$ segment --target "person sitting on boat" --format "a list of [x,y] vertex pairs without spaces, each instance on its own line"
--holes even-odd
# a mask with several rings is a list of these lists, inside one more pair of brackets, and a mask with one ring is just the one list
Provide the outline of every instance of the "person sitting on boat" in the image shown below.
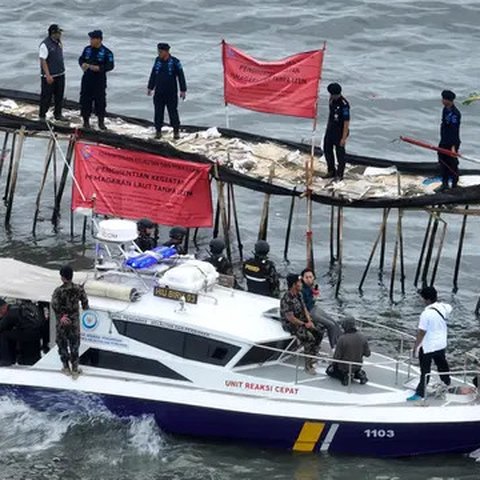
[[[322,333],[316,328],[306,307],[301,293],[302,289],[302,284],[301,277],[297,274],[287,274],[287,283],[288,289],[283,296],[280,302],[280,313],[282,324],[284,329],[293,335],[295,335],[303,346],[305,355],[317,357],[322,339]],[[305,371],[310,374],[315,375],[316,373],[314,366],[315,358],[305,357]]]
[[138,221],[137,224],[138,237],[135,241],[135,243],[142,252],[149,250],[151,250],[157,246],[157,242],[153,235],[156,227],[155,223],[149,219],[143,218]]
[[247,290],[252,293],[278,298],[279,294],[279,277],[274,264],[268,257],[270,246],[265,240],[260,240],[256,242],[254,249],[254,256],[246,260],[243,264],[243,274],[247,282]]
[[333,358],[345,362],[353,362],[351,363],[345,363],[333,362],[326,370],[327,375],[340,380],[344,386],[348,385],[351,379],[349,374],[351,373],[353,379],[359,380],[360,384],[368,383],[368,379],[366,374],[359,364],[363,364],[363,357],[369,357],[371,353],[367,338],[357,330],[354,318],[347,318],[344,322],[344,332],[339,338],[337,342]]
[[[414,395],[411,396],[406,400],[413,401],[422,399],[425,395],[426,385],[429,383],[432,360],[437,367],[439,373],[449,371],[449,366],[445,355],[447,344],[447,326],[446,322],[452,310],[451,305],[438,302],[438,295],[436,289],[432,286],[426,286],[420,292],[420,294],[426,305],[426,306],[420,317],[416,341],[414,347],[414,354],[418,353],[421,373],[419,382]],[[451,382],[449,374],[440,374],[440,378],[445,385],[449,386]]]
[[209,244],[209,254],[205,261],[211,263],[215,268],[218,273],[222,275],[233,276],[233,268],[231,263],[227,257],[224,252],[225,248],[225,241],[221,238],[217,237],[212,239]]
[[174,226],[176,227],[171,228],[169,234],[169,240],[163,243],[163,246],[168,247],[175,247],[179,255],[186,255],[187,252],[184,246],[185,238],[187,234],[187,228],[179,226]]
[[90,308],[87,296],[83,286],[73,283],[73,269],[68,265],[64,265],[60,270],[60,275],[62,283],[60,287],[56,288],[52,296],[51,306],[56,316],[57,321],[56,338],[58,350],[63,367],[62,372],[76,377],[80,374],[79,364],[80,330],[79,306],[80,302],[84,311]]
[[333,350],[341,333],[340,327],[336,321],[325,313],[316,303],[320,295],[320,291],[318,285],[315,281],[316,280],[315,275],[312,269],[306,268],[301,272],[302,284],[302,295],[306,306],[312,317],[314,323],[318,329],[326,328],[330,345]]
[[4,299],[0,299],[0,366],[8,366],[17,363],[17,358],[20,365],[34,365],[41,357],[41,333],[42,322],[36,310],[36,306],[32,304],[28,308],[26,304],[21,306],[13,305],[9,305]]

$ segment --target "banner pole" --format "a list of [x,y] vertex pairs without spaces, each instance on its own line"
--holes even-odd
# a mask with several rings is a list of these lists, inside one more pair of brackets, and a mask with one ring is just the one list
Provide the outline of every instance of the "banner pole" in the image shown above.
[[225,118],[226,128],[228,129],[230,128],[230,124],[229,113],[228,103],[225,103]]
[[315,138],[317,126],[317,116],[316,114],[312,125],[311,148],[310,157],[307,163],[306,174],[307,200],[307,217],[306,240],[306,263],[308,268],[314,269],[313,237],[312,227],[313,221],[313,210],[312,189],[314,169],[315,147]]

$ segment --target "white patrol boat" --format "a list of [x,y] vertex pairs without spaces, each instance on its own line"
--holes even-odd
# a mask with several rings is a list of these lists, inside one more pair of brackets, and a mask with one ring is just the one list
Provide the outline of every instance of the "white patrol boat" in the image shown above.
[[[402,347],[395,359],[375,352],[363,366],[370,380],[365,386],[353,381],[347,386],[327,376],[324,371],[331,361],[326,353],[319,356],[316,377],[304,373],[304,358],[296,339],[284,331],[274,313],[279,301],[219,285],[216,273],[210,264],[187,258],[165,257],[165,251],[148,253],[155,261],[142,269],[138,265],[146,257],[123,248],[135,238],[135,224],[119,220],[106,220],[99,225],[96,271],[74,275],[74,282],[84,283],[89,296],[91,310],[82,312],[80,360],[83,372],[77,380],[61,373],[61,365],[55,345],[53,321],[51,321],[51,351],[31,367],[16,366],[0,368],[0,394],[16,396],[36,408],[58,410],[78,408],[84,398],[92,395],[118,416],[153,415],[161,429],[168,433],[244,442],[250,444],[303,451],[376,456],[395,456],[472,451],[480,447],[480,410],[475,389],[460,378],[449,391],[431,393],[420,403],[405,402],[418,380],[418,372],[410,365],[407,344],[411,346],[411,337],[386,327],[384,336]],[[59,281],[58,272],[4,258],[1,262],[0,295],[16,300],[27,300],[46,305]]]

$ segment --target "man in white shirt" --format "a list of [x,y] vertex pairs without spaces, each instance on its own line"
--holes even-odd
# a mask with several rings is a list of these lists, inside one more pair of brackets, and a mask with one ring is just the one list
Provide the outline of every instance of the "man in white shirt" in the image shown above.
[[65,83],[65,70],[63,52],[63,45],[61,40],[62,30],[57,24],[51,24],[48,30],[48,35],[41,43],[39,49],[39,53],[41,80],[41,94],[39,116],[40,121],[45,121],[47,112],[50,107],[52,96],[54,97],[54,116],[56,120],[64,121],[66,119],[62,115],[62,111]]
[[[439,373],[449,371],[449,366],[445,356],[445,352],[447,345],[447,326],[446,321],[452,310],[452,306],[437,301],[437,290],[433,287],[425,287],[419,292],[426,304],[426,307],[421,315],[414,350],[414,352],[418,352],[421,374],[419,383],[416,389],[415,394],[408,398],[409,401],[421,400],[425,395],[425,388],[429,381],[432,360],[434,362]],[[449,386],[451,381],[449,374],[440,374],[440,378],[445,385]]]

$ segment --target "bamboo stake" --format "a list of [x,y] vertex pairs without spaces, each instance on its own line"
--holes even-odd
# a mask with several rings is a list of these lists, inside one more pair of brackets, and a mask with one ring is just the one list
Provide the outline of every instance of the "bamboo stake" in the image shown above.
[[213,235],[212,233],[213,238],[217,238],[219,233],[220,215],[220,202],[218,196],[217,197],[217,203],[216,207],[214,224]]
[[336,289],[335,294],[336,299],[339,294],[340,286],[342,281],[343,263],[343,207],[338,207],[337,228],[337,249],[338,271]]
[[[400,259],[400,270],[401,290],[403,296],[405,293],[405,278],[404,259],[403,236],[403,209],[399,208],[398,211],[398,226],[397,224],[398,232],[399,247]],[[398,194],[400,198],[402,196],[401,179],[400,174],[397,170],[397,182]]]
[[51,221],[55,225],[56,225],[60,216],[60,208],[62,199],[64,192],[69,171],[69,166],[71,166],[74,152],[75,144],[75,137],[73,134],[70,138],[67,150],[66,157],[66,162],[63,167],[57,193],[55,199],[54,208]]
[[400,237],[400,221],[401,223],[400,209],[398,214],[396,234],[394,250],[392,264],[392,269],[390,281],[390,286],[389,293],[390,301],[394,301],[394,290],[396,271],[398,257]]
[[2,148],[0,160],[0,176],[2,175],[5,158],[8,152],[7,147],[10,133],[7,131],[5,131],[4,138],[3,146]]
[[7,177],[6,181],[4,194],[3,199],[6,206],[7,203],[7,199],[10,188],[10,186],[13,164],[15,155],[16,143],[17,138],[18,134],[17,132],[13,132],[12,142],[11,147],[9,159],[9,163]]
[[332,204],[330,211],[330,265],[331,265],[336,261],[334,245],[335,220],[334,215],[335,217],[335,208]]
[[434,246],[439,223],[439,217],[435,216],[429,241],[422,273],[422,287],[427,286],[427,278],[433,251]]
[[292,224],[296,198],[296,187],[295,185],[293,192],[293,196],[292,194],[291,200],[288,218],[287,225],[287,229],[285,238],[284,255],[284,261],[288,263],[289,263],[288,256],[289,245],[290,241],[291,231]]
[[[462,224],[460,234],[459,242],[456,259],[455,266],[453,282],[453,292],[457,294],[458,288],[458,282],[459,272],[463,250],[464,239],[466,230],[467,220],[468,216],[465,214],[462,220]],[[469,208],[469,205],[466,205],[465,208],[466,212]]]
[[419,259],[417,265],[414,282],[414,286],[417,287],[423,263],[426,248],[430,234],[430,232],[432,224],[432,218],[433,218],[431,214],[429,214],[429,218],[424,237],[421,250]]
[[220,180],[218,168],[218,164],[215,164],[215,171],[216,177],[219,206],[221,222],[223,227],[224,240],[225,242],[227,257],[231,263],[232,256],[231,252],[230,237],[228,227],[227,216],[226,211],[224,189],[224,183]]
[[196,249],[197,251],[199,248],[198,241],[198,237],[199,227],[195,228],[193,236],[193,242]]
[[8,194],[7,207],[5,219],[5,225],[9,226],[15,193],[17,180],[18,176],[19,166],[23,150],[23,146],[25,137],[25,129],[23,126],[18,134],[19,138],[18,144],[15,153],[15,157],[11,173],[11,181],[9,190]]
[[433,286],[434,284],[438,268],[443,247],[446,234],[447,227],[447,223],[443,221],[443,228],[442,230],[438,248],[437,254],[432,273],[431,281],[430,282],[430,286]]
[[50,139],[48,143],[45,158],[44,165],[44,169],[42,179],[36,200],[36,209],[34,215],[32,231],[33,236],[37,235],[36,234],[36,227],[39,213],[40,209],[41,198],[45,186],[46,180],[48,176],[48,172],[55,146],[53,139]]
[[377,248],[379,243],[383,236],[390,211],[390,209],[384,209],[384,213],[381,225],[380,226],[379,232],[372,248],[366,267],[362,276],[361,281],[359,285],[359,290],[362,291],[364,282],[365,282],[366,278]]
[[54,204],[55,204],[57,196],[58,189],[57,174],[57,152],[55,148],[53,151],[53,178]]
[[480,315],[480,297],[479,298],[475,309],[475,313],[477,317],[478,316]]
[[388,225],[387,219],[390,212],[390,209],[383,208],[383,219],[382,226],[383,224],[383,229],[381,232],[381,246],[379,262],[379,269],[381,273],[382,271],[383,273],[386,248],[387,223]]
[[[270,199],[271,195],[270,193],[265,193],[264,200],[261,217],[257,240],[267,240],[268,228]],[[273,161],[270,166],[269,172],[268,183],[271,184],[273,180],[275,170],[275,166]]]
[[242,263],[243,261],[243,245],[241,241],[241,234],[239,225],[238,214],[236,206],[236,200],[235,195],[234,188],[233,184],[230,184],[231,204],[232,204],[233,214],[235,229],[237,240],[239,256]]

